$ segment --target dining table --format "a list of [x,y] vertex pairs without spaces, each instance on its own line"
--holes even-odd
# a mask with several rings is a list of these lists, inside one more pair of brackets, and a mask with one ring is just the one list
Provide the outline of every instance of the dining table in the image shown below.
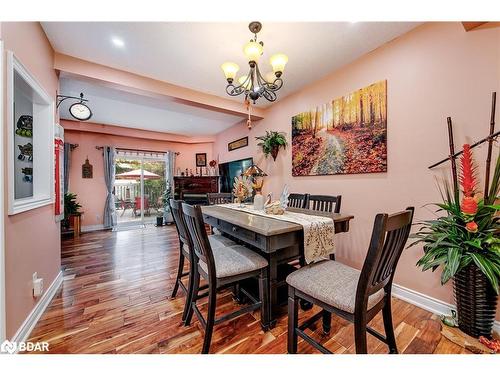
[[[298,260],[300,264],[304,266],[304,234],[302,225],[293,222],[281,220],[255,213],[234,209],[224,205],[201,206],[205,223],[218,230],[222,234],[234,239],[263,256],[268,262],[268,289],[264,296],[262,303],[269,305],[264,311],[269,311],[269,316],[261,318],[261,323],[264,329],[272,328],[276,324],[276,320],[281,314],[281,306],[286,304],[287,292],[285,277],[296,268],[293,264]],[[335,233],[349,232],[350,222],[355,216],[345,213],[339,213],[323,212],[297,208],[288,208],[286,211],[332,218],[334,223]]]

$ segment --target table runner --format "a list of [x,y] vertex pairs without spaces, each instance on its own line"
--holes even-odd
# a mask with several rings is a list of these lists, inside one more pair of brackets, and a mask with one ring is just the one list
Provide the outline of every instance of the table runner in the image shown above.
[[252,206],[246,206],[242,207],[237,203],[231,203],[229,204],[220,204],[221,207],[237,210],[278,220],[290,222],[302,225],[304,233],[304,254],[306,263],[316,262],[322,260],[329,259],[329,255],[335,253],[334,240],[334,235],[335,231],[334,222],[332,218],[287,211],[282,215],[271,215],[262,210],[254,210]]

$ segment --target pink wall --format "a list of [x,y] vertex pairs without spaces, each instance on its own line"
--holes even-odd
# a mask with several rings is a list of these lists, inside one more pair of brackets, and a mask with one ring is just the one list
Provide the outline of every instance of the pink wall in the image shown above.
[[[60,234],[59,225],[55,222],[53,206],[49,205],[44,207],[11,216],[5,215],[6,253],[5,265],[6,271],[6,301],[7,337],[12,337],[38,301],[32,295],[32,274],[37,271],[39,276],[43,278],[46,288],[50,285],[57,275],[60,269]],[[53,68],[53,51],[39,23],[8,23],[2,23],[2,32],[1,36],[6,50],[11,50],[37,79],[49,95],[55,95],[58,88],[58,78]],[[6,129],[2,130],[6,139]],[[6,150],[5,144],[2,150]]]
[[[151,139],[150,132],[135,129],[134,134],[129,134],[132,129],[128,129],[127,136],[114,135],[98,133],[83,132],[71,130],[65,130],[65,141],[80,145],[71,153],[71,162],[69,191],[77,194],[84,213],[82,221],[83,226],[103,225],[102,218],[106,194],[104,180],[102,152],[94,147],[103,145],[125,148],[161,151],[173,150],[180,153],[176,160],[176,167],[183,169],[187,168],[195,170],[195,153],[207,153],[207,161],[213,160],[212,148],[214,143],[201,143],[191,144]],[[81,179],[81,167],[87,156],[93,167],[93,179]],[[62,126],[66,127],[68,121],[61,121]]]
[[[355,214],[350,233],[336,236],[338,260],[360,268],[366,254],[375,213],[396,211],[411,205],[416,207],[416,220],[431,218],[431,213],[422,205],[440,200],[433,177],[440,174],[439,170],[429,171],[426,167],[448,155],[446,117],[450,115],[454,119],[456,145],[482,138],[488,133],[491,91],[500,91],[500,29],[486,29],[466,33],[460,23],[433,23],[424,25],[370,53],[336,72],[273,105],[266,113],[264,119],[254,124],[254,128],[249,132],[244,125],[238,125],[218,135],[214,148],[215,156],[219,155],[221,162],[253,156],[258,164],[271,176],[266,179],[265,190],[279,193],[285,183],[291,187],[291,191],[324,194],[342,194],[342,211]],[[265,160],[256,145],[255,136],[261,135],[267,130],[285,131],[290,141],[291,116],[367,85],[387,78],[388,95],[388,172],[379,174],[326,176],[320,177],[291,177],[291,149],[280,153],[276,162]],[[438,273],[422,272],[414,266],[422,252],[422,248],[410,248],[403,253],[395,279],[396,283],[447,302],[452,302],[451,285],[441,287]],[[227,152],[227,142],[249,135],[250,147]],[[485,150],[484,146],[474,153],[483,170]]]

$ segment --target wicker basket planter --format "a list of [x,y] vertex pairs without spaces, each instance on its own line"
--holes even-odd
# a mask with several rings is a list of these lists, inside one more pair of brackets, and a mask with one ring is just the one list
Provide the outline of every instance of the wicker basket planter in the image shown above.
[[460,330],[475,338],[482,336],[491,337],[492,330],[495,318],[497,301],[497,296],[495,292],[487,278],[475,264],[471,264],[455,275],[454,280],[454,291],[457,308],[458,322]]

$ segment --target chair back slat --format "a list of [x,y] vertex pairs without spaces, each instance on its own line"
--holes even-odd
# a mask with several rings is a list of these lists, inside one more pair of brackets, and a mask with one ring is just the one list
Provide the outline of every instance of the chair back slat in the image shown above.
[[179,238],[183,244],[189,246],[190,242],[189,234],[184,220],[184,216],[182,210],[182,204],[185,201],[179,200],[169,199],[169,202],[172,214]]
[[308,198],[308,203],[305,207],[315,211],[339,213],[341,206],[341,195],[334,196],[326,195],[310,195]]
[[231,203],[233,202],[233,197],[232,193],[208,193],[207,196],[208,203],[209,205],[213,205]]
[[302,209],[307,207],[309,194],[290,193],[288,199],[288,207],[296,208],[300,208]]
[[413,218],[414,208],[409,206],[405,211],[399,212],[391,215],[385,214],[379,214],[376,216],[369,249],[362,269],[357,289],[356,298],[356,305],[363,301],[367,301],[369,296],[382,288],[392,284],[392,280],[399,260],[409,235]]
[[195,255],[195,263],[199,258],[208,265],[209,273],[213,270],[215,270],[213,254],[205,226],[200,206],[196,205],[192,206],[183,202],[182,208],[184,219],[192,244],[192,249]]

